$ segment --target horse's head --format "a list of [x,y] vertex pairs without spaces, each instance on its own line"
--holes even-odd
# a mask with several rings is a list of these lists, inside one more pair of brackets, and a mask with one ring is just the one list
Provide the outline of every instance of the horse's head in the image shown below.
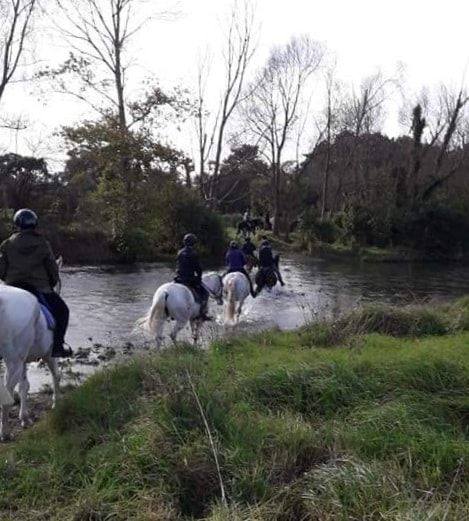
[[222,278],[219,274],[215,273],[209,273],[204,275],[202,279],[202,283],[212,298],[215,299],[218,305],[223,305],[223,283]]

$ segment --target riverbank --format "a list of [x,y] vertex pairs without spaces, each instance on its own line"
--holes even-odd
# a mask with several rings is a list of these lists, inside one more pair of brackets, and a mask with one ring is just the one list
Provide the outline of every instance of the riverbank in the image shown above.
[[[462,256],[455,256],[451,257],[441,256],[431,256],[410,248],[381,248],[370,246],[363,246],[344,244],[339,242],[333,243],[318,241],[311,242],[306,240],[301,233],[295,232],[290,233],[287,238],[283,235],[275,236],[269,231],[260,230],[254,237],[254,242],[259,242],[261,237],[265,235],[269,240],[275,249],[284,253],[300,253],[334,259],[353,259],[367,263],[469,263],[469,258]],[[230,228],[227,231],[227,235],[231,240],[235,239],[240,240],[236,233],[236,229]]]
[[325,322],[290,333],[271,332],[214,342],[207,353],[187,348],[136,357],[128,363],[97,374],[68,394],[57,409],[11,444],[0,448],[1,520],[149,520],[274,521],[367,519],[372,520],[417,520],[440,519],[459,521],[469,517],[468,417],[469,367],[469,300],[464,298],[455,304],[431,308],[386,308],[373,306],[333,322]]

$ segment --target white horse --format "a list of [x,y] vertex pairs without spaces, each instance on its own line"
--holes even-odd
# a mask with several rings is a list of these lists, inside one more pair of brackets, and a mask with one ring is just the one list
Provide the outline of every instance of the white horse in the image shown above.
[[[223,279],[223,293],[225,304],[225,323],[234,321],[238,322],[242,311],[242,307],[246,298],[250,295],[250,286],[246,276],[240,272],[233,272],[226,275]],[[236,303],[238,303],[237,310],[236,307]]]
[[[53,384],[53,408],[58,400],[59,388],[59,376],[56,358],[52,358],[53,333],[49,328],[37,298],[27,291],[13,287],[2,285],[0,289],[0,355],[4,361],[5,367],[4,384],[11,397],[15,388],[19,383],[20,406],[19,417],[24,428],[31,423],[27,408],[27,396],[30,387],[27,375],[27,363],[43,359],[51,371]],[[10,405],[8,402],[1,405],[0,430],[0,439],[3,441],[9,438],[10,430],[8,415]]]
[[[23,427],[31,423],[27,407],[27,397],[30,387],[27,375],[27,363],[41,359],[45,362],[51,371],[53,387],[53,408],[59,397],[59,372],[56,358],[52,357],[53,333],[49,328],[47,322],[37,298],[27,291],[6,285],[0,285],[0,356],[4,361],[5,366],[4,383],[4,389],[0,396],[1,413],[0,418],[0,441],[6,441],[10,435],[10,426],[8,420],[8,415],[10,407],[13,402],[12,398],[15,387],[19,384],[20,404],[19,418]],[[58,257],[57,262],[59,269],[63,266],[62,257]],[[60,292],[60,280],[58,286]]]
[[[171,282],[162,285],[156,291],[154,295],[151,308],[145,316],[137,321],[137,325],[154,335],[156,340],[156,346],[160,347],[163,340],[163,332],[165,323],[169,319],[175,320],[175,324],[170,334],[172,341],[176,343],[177,334],[189,321],[194,342],[197,343],[201,322],[198,318],[200,311],[200,304],[197,303],[191,290],[181,283]],[[209,296],[215,299],[220,306],[223,302],[223,286],[221,276],[215,273],[211,273],[203,276],[202,281],[203,286],[207,289]]]

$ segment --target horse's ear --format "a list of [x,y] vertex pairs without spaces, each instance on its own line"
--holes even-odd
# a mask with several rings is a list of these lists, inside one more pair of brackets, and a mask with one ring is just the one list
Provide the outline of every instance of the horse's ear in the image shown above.
[[56,258],[56,262],[59,269],[61,269],[63,266],[63,258],[60,254],[60,256]]

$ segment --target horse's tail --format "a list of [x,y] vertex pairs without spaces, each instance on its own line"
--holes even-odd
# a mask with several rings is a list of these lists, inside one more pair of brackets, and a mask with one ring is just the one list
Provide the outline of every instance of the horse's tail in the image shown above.
[[235,281],[236,283],[234,276],[228,280],[226,287],[227,301],[225,320],[233,321],[235,317],[236,298],[235,295]]
[[137,325],[147,331],[152,333],[156,333],[157,322],[167,317],[168,313],[167,306],[168,292],[164,290],[161,294],[153,304],[148,313],[143,317],[137,321]]

